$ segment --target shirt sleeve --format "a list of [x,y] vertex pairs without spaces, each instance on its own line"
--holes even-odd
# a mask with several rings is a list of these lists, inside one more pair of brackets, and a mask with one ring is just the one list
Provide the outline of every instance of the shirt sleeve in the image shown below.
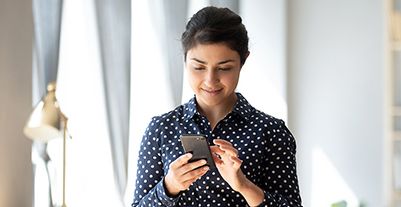
[[271,135],[269,138],[268,156],[265,163],[265,168],[267,173],[262,186],[265,196],[264,201],[258,206],[263,207],[302,207],[296,170],[296,143],[294,137],[285,125],[284,121],[278,119],[276,127],[272,131]]
[[140,147],[138,163],[137,164],[137,176],[134,195],[134,199],[131,207],[158,206],[175,206],[179,198],[180,197],[169,197],[166,193],[164,184],[163,180],[164,176],[163,166],[161,157],[160,146],[159,142],[160,138],[157,133],[160,120],[156,117],[154,117],[148,126],[142,139]]

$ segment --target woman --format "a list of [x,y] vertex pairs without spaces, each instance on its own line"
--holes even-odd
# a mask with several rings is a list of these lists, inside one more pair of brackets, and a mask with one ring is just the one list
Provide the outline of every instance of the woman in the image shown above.
[[[296,170],[295,153],[296,149],[295,140],[282,120],[277,119],[253,108],[241,94],[235,92],[241,70],[249,54],[247,33],[240,16],[226,8],[206,7],[197,12],[189,21],[182,36],[185,64],[191,86],[196,96],[190,101],[163,115],[154,117],[146,130],[140,147],[137,177],[133,206],[295,206],[301,206]],[[217,169],[209,169],[205,160],[189,162],[192,155],[184,152],[179,139],[181,134],[203,134],[208,139]]]

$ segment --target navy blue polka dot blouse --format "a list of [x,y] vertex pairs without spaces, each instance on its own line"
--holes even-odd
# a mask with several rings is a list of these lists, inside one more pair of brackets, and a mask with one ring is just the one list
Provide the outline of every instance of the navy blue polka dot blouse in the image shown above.
[[265,197],[263,202],[260,206],[278,207],[295,206],[301,206],[301,202],[296,171],[296,161],[295,157],[296,149],[295,139],[282,121],[259,111],[250,105],[241,94],[237,93],[237,102],[232,112],[219,122],[213,130],[205,116],[199,113],[196,106],[196,98],[192,98],[189,102],[178,107],[172,111],[160,116],[154,117],[145,132],[140,147],[136,185],[132,206],[209,206],[213,207],[218,206],[249,206],[240,193],[233,191],[220,175],[217,169],[211,169],[187,189],[176,197],[170,197],[166,194],[162,178],[167,174],[170,163],[185,153],[180,142],[180,134],[205,134],[211,146],[213,139],[218,138],[230,141],[238,151],[239,158],[243,161],[241,168],[247,178],[264,190]]

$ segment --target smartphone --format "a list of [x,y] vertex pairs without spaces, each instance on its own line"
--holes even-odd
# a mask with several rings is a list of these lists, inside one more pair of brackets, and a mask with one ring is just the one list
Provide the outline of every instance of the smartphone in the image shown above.
[[205,164],[211,168],[215,168],[215,164],[206,138],[204,135],[200,135],[184,134],[186,135],[181,135],[180,140],[185,152],[188,153],[192,153],[192,156],[193,155],[189,162],[193,162],[201,159],[205,159],[207,162],[207,164]]

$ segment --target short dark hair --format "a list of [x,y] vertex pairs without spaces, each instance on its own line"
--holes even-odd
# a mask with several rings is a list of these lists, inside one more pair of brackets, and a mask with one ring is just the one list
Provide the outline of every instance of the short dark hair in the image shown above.
[[200,10],[192,16],[188,23],[187,23],[185,32],[182,34],[181,41],[184,52],[184,57],[186,60],[187,52],[198,44],[224,43],[231,49],[237,51],[240,57],[241,65],[244,64],[248,54],[248,44],[249,40],[246,29],[242,22],[242,18],[228,8],[220,8],[209,6]]

